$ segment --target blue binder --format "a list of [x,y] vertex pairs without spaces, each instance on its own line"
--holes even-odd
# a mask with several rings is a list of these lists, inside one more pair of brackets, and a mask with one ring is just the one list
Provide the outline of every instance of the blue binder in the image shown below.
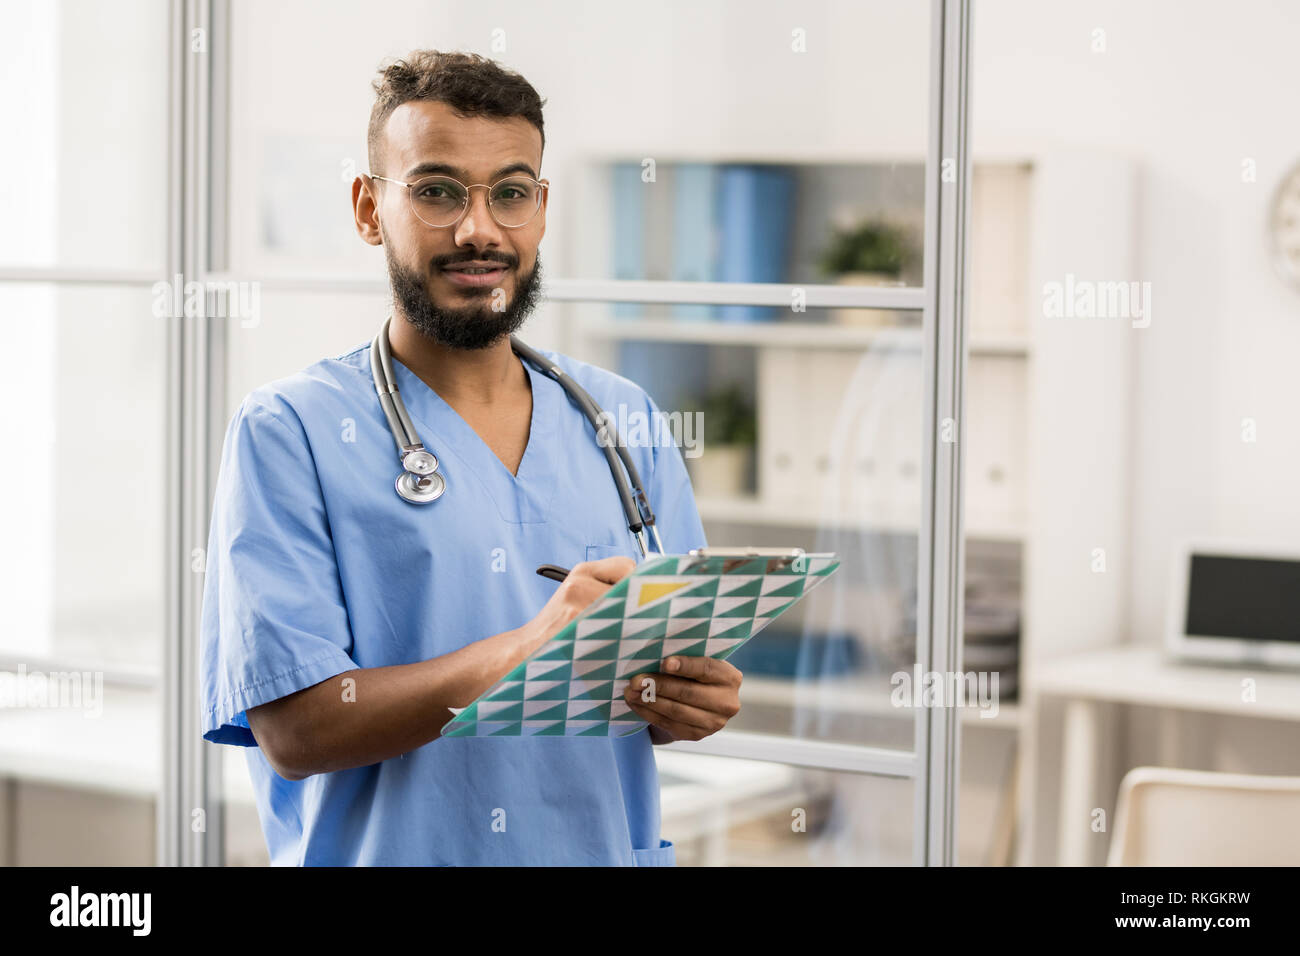
[[[625,280],[645,279],[645,212],[644,207],[647,185],[641,181],[642,167],[637,163],[616,163],[612,169],[612,201],[613,278]],[[611,313],[616,318],[640,318],[644,312],[641,303],[613,303]]]
[[[795,184],[793,172],[785,166],[734,165],[721,167],[718,184],[718,212],[721,241],[718,274],[718,281],[759,283],[784,281],[792,227]],[[779,309],[759,306],[721,306],[716,311],[723,321],[761,321],[775,319],[783,312]]]
[[[673,266],[672,279],[679,281],[715,281],[718,273],[715,236],[718,226],[716,215],[718,168],[715,164],[683,164],[675,167],[675,185],[672,262]],[[699,304],[678,304],[673,307],[673,317],[689,320],[711,319],[715,307]]]

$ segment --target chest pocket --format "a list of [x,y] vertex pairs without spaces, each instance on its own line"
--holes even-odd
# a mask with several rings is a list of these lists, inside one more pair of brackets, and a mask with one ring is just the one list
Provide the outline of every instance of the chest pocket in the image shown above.
[[593,561],[615,556],[623,556],[634,557],[630,540],[626,546],[612,545],[587,545],[586,550],[585,561]]

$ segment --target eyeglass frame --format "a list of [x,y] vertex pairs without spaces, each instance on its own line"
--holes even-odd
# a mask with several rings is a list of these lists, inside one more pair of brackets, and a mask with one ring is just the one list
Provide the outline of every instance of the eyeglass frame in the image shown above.
[[[525,175],[516,173],[502,177],[492,184],[464,184],[454,177],[444,174],[431,174],[411,182],[407,182],[368,173],[370,179],[389,182],[406,187],[408,191],[408,204],[418,220],[432,228],[449,228],[459,224],[469,209],[472,196],[470,191],[477,186],[483,186],[489,193],[487,201],[489,214],[495,223],[502,228],[521,228],[534,221],[543,204],[539,195],[537,207],[527,221],[516,225],[507,225],[499,221],[492,210],[491,191],[494,186],[513,179],[527,179],[544,190],[549,190],[549,184]],[[465,190],[465,200],[461,213],[449,223],[438,226],[428,223],[415,213],[412,189],[414,185],[429,179],[450,179]]]

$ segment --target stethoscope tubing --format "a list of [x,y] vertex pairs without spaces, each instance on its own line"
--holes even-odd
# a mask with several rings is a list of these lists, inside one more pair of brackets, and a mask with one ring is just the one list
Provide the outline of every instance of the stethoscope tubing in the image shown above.
[[[512,335],[511,349],[524,360],[558,383],[584,414],[597,432],[598,444],[604,454],[618,493],[630,531],[636,539],[643,555],[647,553],[644,530],[649,528],[657,550],[664,553],[654,516],[642,485],[638,469],[603,411],[587,392],[562,369]],[[372,342],[371,368],[377,395],[404,468],[407,455],[416,451],[427,453],[400,395],[393,366],[389,338],[390,316]],[[432,476],[445,486],[441,475]]]

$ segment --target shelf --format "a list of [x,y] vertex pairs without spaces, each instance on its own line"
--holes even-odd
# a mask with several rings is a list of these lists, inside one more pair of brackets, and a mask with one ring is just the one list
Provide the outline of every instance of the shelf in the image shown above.
[[[906,509],[896,506],[882,506],[866,515],[834,515],[807,502],[767,501],[754,496],[718,497],[696,496],[696,505],[703,520],[788,528],[830,528],[841,530],[915,535],[919,533],[920,508]],[[1022,516],[1010,514],[1003,515],[979,514],[967,518],[965,528],[966,538],[987,541],[1022,541],[1026,535],[1027,524]]]
[[[848,348],[919,351],[922,344],[921,329],[917,327],[862,327],[817,323],[785,322],[719,322],[684,319],[581,319],[575,322],[578,333],[605,340],[671,342],[720,345],[837,349]],[[1021,335],[978,335],[969,341],[969,352],[974,355],[1028,356],[1029,350],[1028,337]]]

